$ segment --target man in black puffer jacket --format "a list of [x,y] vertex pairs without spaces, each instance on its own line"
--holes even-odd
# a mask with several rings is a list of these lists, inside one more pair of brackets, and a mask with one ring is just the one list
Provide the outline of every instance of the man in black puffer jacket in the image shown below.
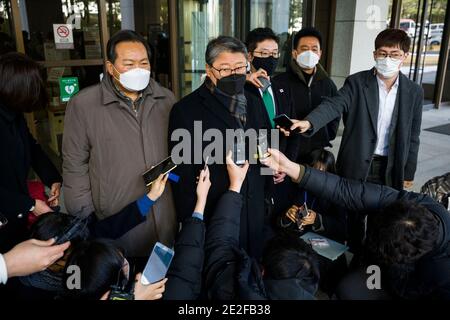
[[233,164],[230,153],[227,158],[227,168],[230,180],[230,188],[220,199],[207,229],[205,251],[206,260],[205,264],[206,288],[209,300],[229,300],[233,299],[248,300],[280,299],[285,300],[312,300],[317,290],[319,278],[319,274],[316,257],[310,246],[300,239],[289,235],[278,235],[268,241],[263,253],[262,266],[252,257],[239,247],[240,214],[243,203],[240,189],[249,167],[248,163],[241,168]]
[[[345,179],[332,174],[305,167],[292,162],[277,150],[270,150],[271,156],[262,162],[278,172],[284,172],[298,183],[304,189],[314,193],[320,193],[324,199],[337,204],[362,215],[368,214],[368,231],[365,245],[367,256],[363,258],[360,268],[343,280],[337,296],[347,299],[385,299],[389,298],[412,299],[450,299],[450,217],[444,207],[426,195],[403,191],[399,191],[389,187]],[[378,265],[381,270],[381,290],[370,290],[366,284],[371,273],[367,274],[365,269],[370,265]]]

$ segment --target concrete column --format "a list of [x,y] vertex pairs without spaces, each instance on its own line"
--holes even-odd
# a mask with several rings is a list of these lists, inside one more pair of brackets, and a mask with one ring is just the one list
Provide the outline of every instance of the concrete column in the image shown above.
[[287,31],[289,29],[290,7],[289,0],[281,0],[277,1],[273,1],[272,14],[272,28],[276,34],[280,34]]
[[124,30],[124,29],[135,30],[134,17],[134,0],[120,0],[121,23],[121,29]]
[[[28,37],[30,36],[30,32],[29,27],[27,10],[26,5],[26,0],[20,0],[19,3],[19,8],[21,19],[22,30],[27,32],[28,33]],[[30,38],[26,39],[29,40],[29,39]]]
[[374,66],[373,54],[374,48],[374,41],[378,33],[386,29],[389,1],[387,0],[337,0],[336,9],[336,18],[334,36],[332,65],[331,68],[331,76],[339,89],[343,84],[346,77],[351,74],[361,71],[369,69]]

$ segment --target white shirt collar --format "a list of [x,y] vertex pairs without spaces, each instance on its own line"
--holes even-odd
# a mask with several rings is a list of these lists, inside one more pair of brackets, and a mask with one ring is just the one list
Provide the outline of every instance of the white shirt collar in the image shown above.
[[[387,88],[385,82],[381,79],[379,75],[376,75],[377,81],[379,86],[383,88],[387,91]],[[391,90],[393,89],[397,89],[399,85],[400,72],[397,77],[395,82],[392,87]]]

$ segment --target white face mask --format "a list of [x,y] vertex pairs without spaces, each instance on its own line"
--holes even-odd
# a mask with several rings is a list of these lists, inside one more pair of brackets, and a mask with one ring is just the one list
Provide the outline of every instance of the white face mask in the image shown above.
[[315,67],[319,62],[320,61],[320,57],[315,53],[314,52],[309,50],[309,51],[302,52],[302,53],[298,55],[296,60],[299,66],[304,69],[311,69]]
[[399,71],[399,68],[403,60],[399,59],[393,59],[389,57],[385,57],[387,58],[376,59],[375,68],[376,66],[377,71],[382,77],[387,78],[391,78],[395,76]]
[[[148,86],[150,78],[150,71],[145,69],[139,68],[134,68],[130,70],[123,73],[118,73],[120,74],[119,79],[117,79],[124,88],[132,92],[144,90]],[[116,71],[118,70],[113,66]]]

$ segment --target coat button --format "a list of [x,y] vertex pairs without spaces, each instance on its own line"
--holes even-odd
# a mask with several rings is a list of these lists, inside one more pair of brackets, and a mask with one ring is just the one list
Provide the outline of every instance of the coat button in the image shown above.
[[23,219],[23,214],[21,213],[17,215],[17,218],[21,219],[22,217]]

